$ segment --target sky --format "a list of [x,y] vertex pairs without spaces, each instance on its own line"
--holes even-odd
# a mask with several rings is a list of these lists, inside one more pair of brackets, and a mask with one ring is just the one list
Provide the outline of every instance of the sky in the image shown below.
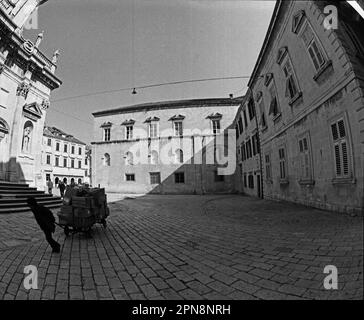
[[50,108],[47,113],[46,124],[60,129],[73,135],[86,143],[93,141],[92,125],[93,121],[92,112],[140,103],[170,100],[227,97],[232,93],[236,96],[244,94],[248,80],[242,79],[193,83],[138,90],[136,95],[132,95],[130,90],[101,95],[65,100],[64,98],[98,92],[168,82],[220,77],[250,76],[262,45],[276,1],[240,0],[222,1],[208,0],[50,0],[39,8],[36,30],[25,30],[24,37],[34,41],[37,34],[44,30],[44,37],[40,48],[48,57],[52,57],[54,50],[59,49],[61,53],[56,74],[64,83],[60,88],[52,92]]

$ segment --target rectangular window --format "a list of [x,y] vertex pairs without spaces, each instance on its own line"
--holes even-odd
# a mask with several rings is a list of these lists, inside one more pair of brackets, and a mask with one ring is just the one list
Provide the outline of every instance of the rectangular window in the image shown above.
[[51,155],[47,155],[46,158],[46,164],[50,165],[51,163]]
[[71,154],[75,154],[75,146],[71,146]]
[[128,181],[133,181],[134,183],[135,179],[135,174],[125,174],[125,180]]
[[60,144],[58,141],[56,144],[56,151],[60,151]]
[[133,138],[133,126],[131,125],[127,125],[125,131],[126,129],[126,140],[132,140]]
[[254,177],[251,173],[248,177],[248,184],[249,188],[254,189]]
[[273,82],[269,89],[270,97],[271,95],[271,100],[270,104],[269,113],[267,114],[273,114],[273,118],[274,117],[278,116],[280,112],[279,108],[278,101],[275,88],[275,84],[274,86]]
[[246,152],[245,143],[243,142],[241,146],[241,153],[242,161],[245,161],[247,159]]
[[244,179],[243,183],[245,188],[247,187],[247,175],[248,174],[244,173]]
[[279,151],[279,155],[280,173],[280,179],[285,179],[287,178],[286,165],[286,159],[285,150],[284,148],[280,148]]
[[270,156],[271,155],[267,154],[265,156],[265,162],[266,176],[266,180],[272,180],[272,174],[271,167]]
[[78,161],[78,168],[81,169],[82,167],[82,162],[80,161]]
[[175,182],[177,184],[181,184],[185,183],[185,179],[184,172],[178,172],[174,174]]
[[318,41],[309,23],[306,23],[306,25],[302,32],[301,37],[307,49],[312,62],[316,70],[319,70],[325,63],[325,59],[321,49],[319,46]]
[[111,137],[111,128],[105,128],[104,131],[104,141],[110,141]]
[[49,137],[47,140],[47,145],[50,146],[52,145],[52,141]]
[[285,95],[292,99],[298,94],[298,88],[297,84],[291,63],[289,59],[287,59],[285,63],[283,65],[283,70],[286,80],[286,90]]
[[252,120],[255,116],[255,112],[254,103],[252,99],[250,99],[248,103],[248,107],[249,119]]
[[63,167],[65,167],[66,169],[67,165],[67,158],[64,158],[63,161]]
[[246,143],[246,147],[247,159],[251,158],[252,156],[252,149],[251,140],[249,139]]
[[56,157],[55,160],[55,166],[58,167],[59,167],[59,157]]
[[261,116],[260,118],[260,122],[259,124],[261,125],[262,129],[265,129],[267,126],[267,124],[265,116],[265,109],[264,105],[263,98],[260,98],[259,104],[259,108]]
[[66,144],[64,144],[64,152],[67,153],[68,149],[68,145]]
[[248,125],[247,117],[246,112],[247,111],[243,110],[243,114],[245,127],[249,126]]
[[351,164],[349,152],[349,148],[348,137],[346,127],[343,119],[339,119],[339,120],[331,124],[331,130],[333,141],[334,146],[335,168],[336,177],[339,178],[349,177],[351,174]]
[[152,138],[158,137],[158,123],[156,122],[152,122],[150,123],[149,124],[149,137]]
[[256,135],[253,135],[252,138],[252,154],[253,156],[257,154],[257,148]]
[[79,149],[77,150],[79,150],[78,154],[81,155],[82,155],[82,148],[80,146]]
[[0,107],[4,108],[5,110],[8,106],[8,103],[7,103],[9,95],[9,91],[3,88],[0,88]]
[[86,157],[85,160],[85,165],[88,165],[88,161]]
[[74,159],[71,159],[71,168],[74,168]]
[[216,119],[212,120],[212,128],[213,134],[217,134],[220,133],[221,126],[220,125],[220,121],[219,119]]
[[242,119],[240,114],[238,122],[239,133],[242,134],[243,132],[243,124]]
[[153,184],[159,184],[161,183],[161,179],[160,172],[151,172],[150,175],[150,183]]
[[307,180],[312,178],[310,149],[308,141],[308,137],[304,137],[298,141],[299,145],[300,159],[300,175],[302,180]]
[[183,122],[181,121],[174,121],[174,130],[175,136],[183,136]]
[[215,170],[214,175],[214,181],[217,182],[224,182],[224,175],[219,175],[217,170]]
[[235,125],[236,139],[240,138],[239,137],[239,131],[238,124]]

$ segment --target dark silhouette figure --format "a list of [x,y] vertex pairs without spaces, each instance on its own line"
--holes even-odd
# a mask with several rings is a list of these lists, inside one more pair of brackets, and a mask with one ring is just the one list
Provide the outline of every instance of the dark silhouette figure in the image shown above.
[[32,211],[37,222],[41,229],[44,233],[47,241],[52,248],[52,252],[56,253],[60,253],[60,244],[53,239],[51,234],[55,232],[55,219],[52,212],[47,208],[43,206],[38,204],[35,198],[27,198],[27,202]]
[[59,186],[60,194],[63,199],[64,196],[64,192],[66,187],[64,183],[61,181],[60,183],[59,181]]

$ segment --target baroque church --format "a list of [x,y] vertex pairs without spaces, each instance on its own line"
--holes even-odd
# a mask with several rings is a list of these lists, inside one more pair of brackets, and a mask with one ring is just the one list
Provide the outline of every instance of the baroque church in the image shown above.
[[23,37],[24,26],[35,10],[48,0],[0,0],[0,181],[26,183],[33,187],[43,187],[44,183],[41,171],[41,149],[44,124],[47,110],[50,104],[49,100],[52,90],[59,88],[61,82],[55,74],[59,54],[57,50],[51,58],[43,54],[39,48],[43,38],[43,33],[40,33],[34,42]]

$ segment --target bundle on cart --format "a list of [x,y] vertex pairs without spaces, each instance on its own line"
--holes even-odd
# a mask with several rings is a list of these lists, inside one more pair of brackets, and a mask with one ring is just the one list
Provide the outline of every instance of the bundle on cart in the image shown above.
[[109,215],[109,210],[107,206],[107,199],[104,188],[86,188],[74,187],[76,188],[67,187],[66,191],[61,209],[58,214],[59,220],[59,225],[63,227],[66,235],[67,235],[71,232],[85,232],[89,233],[92,227],[96,223],[101,223],[106,229],[106,219]]

